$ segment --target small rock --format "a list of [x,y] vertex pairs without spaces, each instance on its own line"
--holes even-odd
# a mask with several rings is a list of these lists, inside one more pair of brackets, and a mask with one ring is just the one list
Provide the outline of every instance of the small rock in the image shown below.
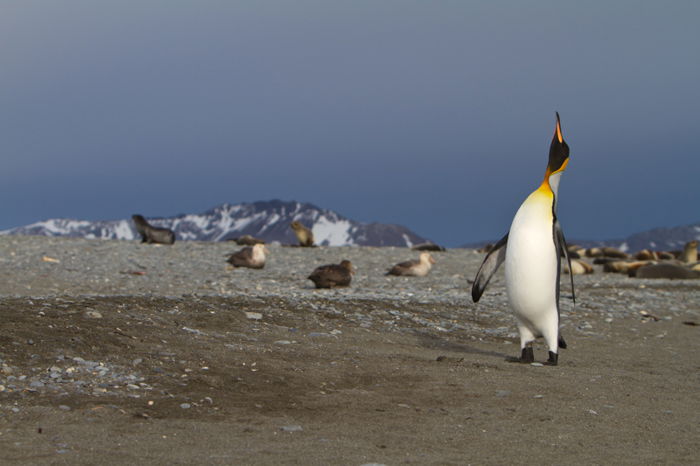
[[287,425],[289,426],[284,426],[280,427],[280,430],[286,432],[292,432],[303,431],[303,430],[302,426],[298,425]]
[[261,320],[263,317],[261,313],[253,312],[245,312],[246,318],[250,319],[251,320]]
[[30,383],[30,387],[35,388],[40,388],[45,386],[44,382],[38,381],[34,381]]
[[70,411],[72,409],[69,406],[65,405],[59,405],[59,409],[66,411]]
[[540,399],[544,398],[544,395],[538,394],[539,395],[534,395],[534,397],[532,397],[536,399]]
[[102,314],[100,312],[96,311],[86,311],[84,315],[89,318],[100,319],[102,318]]
[[510,391],[506,390],[499,390],[497,391],[496,392],[496,396],[499,397],[506,397],[510,395],[511,393]]
[[142,363],[143,361],[143,359],[141,358],[137,358],[132,361],[132,365],[136,366]]
[[532,366],[537,367],[543,367],[543,364],[538,362],[533,362],[529,364]]
[[180,408],[184,409],[188,409],[191,408],[191,404],[189,403],[182,403],[181,405],[180,403]]
[[283,345],[287,345],[291,344],[291,341],[287,340],[277,340],[279,341],[275,341],[274,344]]
[[19,413],[20,411],[20,409],[16,407],[14,407],[10,410],[15,413]]
[[4,385],[0,385],[0,392],[2,392],[6,390],[6,387]]

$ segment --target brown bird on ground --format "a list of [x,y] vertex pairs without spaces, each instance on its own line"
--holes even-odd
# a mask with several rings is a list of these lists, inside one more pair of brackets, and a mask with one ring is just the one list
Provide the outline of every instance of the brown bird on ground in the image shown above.
[[411,260],[399,263],[392,267],[385,275],[408,276],[423,276],[427,275],[435,261],[428,252],[421,252],[419,260]]
[[228,257],[227,262],[236,267],[244,267],[256,269],[261,269],[265,266],[266,254],[270,251],[262,244],[257,244],[255,245],[246,247],[232,254]]
[[316,268],[307,278],[314,282],[316,288],[324,288],[345,287],[349,286],[354,272],[351,262],[348,260],[344,260],[339,264],[334,264],[324,265]]

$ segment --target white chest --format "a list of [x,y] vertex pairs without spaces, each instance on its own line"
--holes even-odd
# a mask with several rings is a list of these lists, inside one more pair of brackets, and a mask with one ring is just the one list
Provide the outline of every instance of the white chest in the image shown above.
[[260,265],[265,263],[265,252],[260,249],[253,248],[252,255],[251,260],[252,258],[252,262],[256,265]]
[[506,287],[510,304],[515,313],[529,317],[556,309],[557,254],[554,239],[552,204],[553,197],[536,191],[527,198],[514,217],[509,234],[505,262]]

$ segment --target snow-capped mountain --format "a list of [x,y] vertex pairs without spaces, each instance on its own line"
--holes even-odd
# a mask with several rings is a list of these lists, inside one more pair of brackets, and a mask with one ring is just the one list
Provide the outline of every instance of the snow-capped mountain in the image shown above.
[[[222,241],[248,234],[270,242],[277,241],[283,244],[296,244],[296,238],[289,226],[292,221],[299,221],[313,231],[316,244],[334,246],[358,245],[367,246],[394,246],[407,247],[427,241],[401,225],[359,222],[346,218],[331,210],[320,208],[308,203],[289,202],[273,200],[236,204],[224,204],[200,214],[188,214],[165,218],[148,218],[149,223],[155,226],[168,228],[174,231],[178,240]],[[3,231],[0,234],[34,235],[133,240],[139,238],[131,219],[104,221],[91,221],[64,219],[52,219]]]
[[674,250],[682,250],[687,242],[694,240],[700,240],[700,223],[697,224],[667,228],[658,228],[634,234],[628,237],[619,245],[620,249],[633,252],[644,249],[669,251]]

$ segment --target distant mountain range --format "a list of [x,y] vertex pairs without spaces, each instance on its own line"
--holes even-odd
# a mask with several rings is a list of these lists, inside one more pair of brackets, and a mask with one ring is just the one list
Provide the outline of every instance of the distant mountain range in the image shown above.
[[[186,214],[164,218],[147,218],[152,225],[171,229],[175,232],[177,240],[224,241],[247,234],[271,242],[277,241],[283,244],[296,244],[297,240],[289,226],[292,221],[298,221],[312,230],[317,244],[332,246],[391,246],[408,247],[428,241],[402,225],[374,223],[364,223],[349,219],[331,210],[319,208],[311,204],[292,201],[271,200],[231,205],[224,204],[200,214]],[[51,219],[21,227],[0,231],[0,234],[21,235],[33,235],[132,240],[140,238],[131,219],[104,221],[92,221],[65,219]]]
[[[645,249],[663,251],[682,250],[686,243],[693,240],[700,240],[700,222],[695,224],[666,228],[656,228],[646,231],[634,234],[623,239],[602,240],[598,241],[592,240],[579,240],[567,238],[569,244],[576,244],[586,248],[591,247],[603,247],[608,246],[617,248],[623,251],[633,253]],[[481,247],[489,242],[480,242],[462,245],[462,247],[469,248]]]
[[[313,231],[317,244],[332,246],[388,246],[409,247],[429,241],[401,225],[374,223],[364,223],[349,219],[331,210],[320,208],[312,204],[292,201],[271,200],[236,204],[223,204],[200,214],[184,214],[171,217],[148,219],[151,225],[173,229],[178,240],[224,241],[248,234],[272,242],[276,241],[285,244],[296,244],[296,238],[289,226],[292,221],[299,221]],[[67,219],[51,219],[21,227],[0,231],[0,235],[34,235],[133,240],[139,238],[131,219],[104,221],[91,221]],[[628,252],[635,252],[642,249],[663,250],[679,250],[690,240],[700,240],[700,223],[668,228],[658,228],[634,234],[626,238],[598,241],[569,239],[569,243],[586,247],[601,246],[612,246]],[[488,242],[468,243],[460,247],[471,248],[481,247]]]
[[620,241],[615,242],[611,240],[610,244],[628,252],[635,252],[644,249],[669,251],[674,250],[682,250],[686,243],[693,240],[700,240],[700,222],[695,224],[666,228],[656,228],[646,231],[634,234]]

